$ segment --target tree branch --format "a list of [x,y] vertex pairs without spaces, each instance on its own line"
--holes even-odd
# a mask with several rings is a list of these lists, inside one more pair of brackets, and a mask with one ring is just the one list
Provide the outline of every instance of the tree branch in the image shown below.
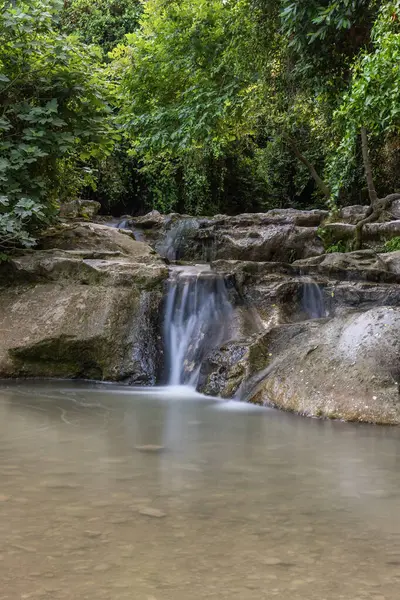
[[325,196],[328,201],[331,195],[331,191],[329,187],[318,174],[314,166],[300,151],[294,139],[289,136],[284,135],[285,140],[287,141],[294,153],[298,160],[304,164],[310,173],[316,184],[320,190]]
[[365,174],[366,177],[369,195],[371,205],[374,205],[378,198],[373,179],[371,163],[369,153],[367,132],[364,126],[361,129],[361,134],[362,152]]

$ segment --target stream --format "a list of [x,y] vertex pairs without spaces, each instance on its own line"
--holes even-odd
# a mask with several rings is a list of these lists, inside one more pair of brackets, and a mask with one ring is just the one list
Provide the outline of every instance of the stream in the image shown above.
[[94,383],[25,381],[0,384],[0,600],[38,599],[99,600],[257,600],[273,598],[284,600],[398,600],[400,581],[400,441],[397,429],[306,419],[272,410],[200,396],[184,387],[141,389]]

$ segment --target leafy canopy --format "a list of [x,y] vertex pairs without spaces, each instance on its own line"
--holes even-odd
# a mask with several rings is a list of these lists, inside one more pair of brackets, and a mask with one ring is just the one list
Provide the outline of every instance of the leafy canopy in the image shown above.
[[[180,153],[203,147],[208,144],[217,148],[252,130],[251,104],[257,82],[257,70],[251,55],[249,43],[253,36],[254,27],[246,13],[248,6],[246,0],[213,0],[179,1],[147,0],[140,31],[127,37],[129,46],[126,54],[128,61],[122,63],[124,70],[121,92],[123,116],[136,148],[147,157],[159,152]],[[251,76],[249,68],[243,69],[246,60],[251,61],[255,68]],[[118,57],[118,48],[114,55]]]

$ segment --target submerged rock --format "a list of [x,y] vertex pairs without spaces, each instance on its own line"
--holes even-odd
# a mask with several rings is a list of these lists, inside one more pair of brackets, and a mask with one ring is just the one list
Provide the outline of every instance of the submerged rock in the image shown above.
[[158,321],[163,292],[163,283],[168,274],[164,263],[149,247],[114,229],[100,225],[80,223],[48,233],[42,245],[49,249],[35,251],[16,257],[0,266],[0,327],[3,333],[0,340],[0,377],[30,376],[37,377],[74,377],[154,383],[159,367]]

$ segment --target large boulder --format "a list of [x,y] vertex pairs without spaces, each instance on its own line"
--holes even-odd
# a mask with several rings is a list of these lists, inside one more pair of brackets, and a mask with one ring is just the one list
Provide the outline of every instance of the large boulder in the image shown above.
[[306,415],[400,425],[400,398],[397,384],[400,380],[400,252],[378,254],[370,249],[357,252],[329,254],[296,261],[291,264],[220,260],[213,263],[212,267],[234,282],[245,305],[257,307],[264,331],[257,334],[252,330],[243,330],[243,335],[230,341],[212,353],[203,364],[199,389],[205,393],[230,398],[236,396],[256,403],[267,404]]
[[232,342],[213,354],[203,367],[202,390],[207,393],[218,393],[227,398],[236,394],[250,402],[273,406],[307,416],[386,424],[400,424],[400,307],[379,307],[363,312],[348,312],[334,319],[314,320],[278,326],[246,344],[242,342]]
[[144,240],[153,246],[159,254],[170,260],[214,260],[223,258],[245,260],[283,260],[287,261],[323,253],[323,245],[317,234],[317,228],[328,215],[327,211],[320,210],[304,211],[293,209],[275,209],[265,213],[243,214],[234,216],[218,215],[214,217],[194,217],[173,213],[169,215],[161,215],[157,210],[143,216],[124,220],[124,226],[132,231],[137,239]]
[[214,254],[216,259],[223,259],[284,262],[291,262],[297,259],[323,254],[323,245],[316,235],[316,228],[310,227],[301,227],[293,225],[281,225],[269,224],[264,227],[240,226],[233,228],[228,225],[226,229],[216,228],[213,242],[214,246]]
[[305,322],[299,332],[299,325],[291,326],[293,338],[283,346],[278,327],[268,344],[271,355],[271,365],[267,376],[250,394],[254,401],[266,403],[305,415],[386,424],[400,424],[400,397],[399,393],[400,371],[400,307],[377,307],[362,313],[350,313],[323,323]]
[[163,293],[163,283],[168,274],[163,262],[150,247],[117,230],[100,225],[80,223],[75,225],[68,225],[48,233],[41,244],[45,249],[14,257],[0,266],[0,328],[3,333],[0,339],[0,377],[30,376],[41,377],[78,377],[113,380],[123,380],[141,383],[155,383],[159,363],[158,324]]
[[41,238],[39,248],[41,249],[82,250],[119,252],[124,255],[137,257],[140,262],[154,262],[155,252],[145,244],[135,241],[135,237],[130,231],[126,231],[105,225],[94,223],[77,222],[49,229]]
[[147,241],[163,256],[171,260],[203,260],[207,261],[221,259],[263,261],[279,261],[290,262],[294,260],[322,254],[324,250],[322,241],[318,235],[318,227],[328,215],[327,211],[302,211],[291,209],[281,209],[264,213],[248,214],[233,216],[218,215],[212,218],[182,216],[174,214],[166,216],[150,214],[127,222],[136,236]]

